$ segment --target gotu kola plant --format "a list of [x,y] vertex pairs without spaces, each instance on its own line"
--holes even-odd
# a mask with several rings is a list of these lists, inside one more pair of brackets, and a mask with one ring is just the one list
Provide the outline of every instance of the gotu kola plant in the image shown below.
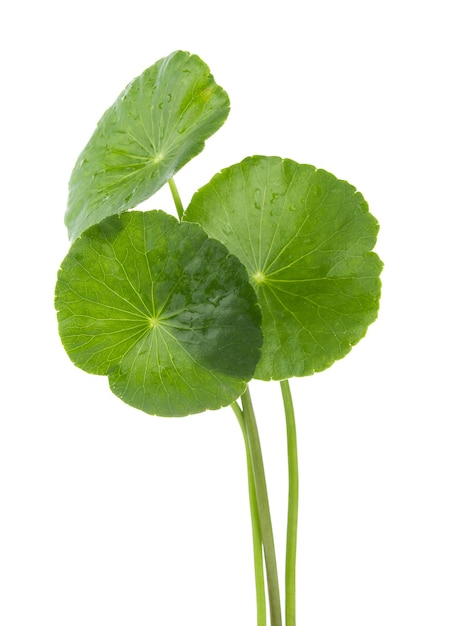
[[[347,354],[377,317],[382,263],[373,251],[379,227],[361,194],[352,186],[325,171],[277,157],[252,156],[221,171],[196,192],[185,212],[172,176],[203,149],[206,140],[224,123],[229,112],[229,99],[200,58],[178,50],[151,66],[125,88],[113,105],[104,114],[71,173],[66,223],[72,245],[58,273],[55,298],[60,337],[71,360],[86,372],[107,376],[112,391],[128,404],[155,416],[178,417],[231,405],[240,424],[246,448],[250,508],[252,522],[258,626],[267,624],[265,588],[268,593],[271,626],[280,626],[283,622],[274,542],[261,448],[248,383],[253,378],[280,381],[287,428],[289,483],[285,577],[285,626],[295,626],[295,574],[298,507],[298,470],[294,410],[288,379],[319,373]],[[179,219],[161,211],[128,211],[169,183]]]

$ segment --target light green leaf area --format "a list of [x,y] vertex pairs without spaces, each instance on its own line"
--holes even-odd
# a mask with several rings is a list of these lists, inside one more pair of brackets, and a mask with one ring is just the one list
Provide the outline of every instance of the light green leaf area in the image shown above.
[[379,277],[383,265],[377,255],[371,252],[376,240],[378,225],[361,194],[351,185],[322,170],[277,157],[254,156],[222,171],[194,195],[185,214],[186,220],[200,223],[209,235],[223,242],[245,265],[258,296],[262,310],[264,341],[262,355],[254,377],[266,380],[308,375],[323,370],[342,357],[364,336],[368,325],[376,319],[381,287]]
[[142,212],[134,211],[112,216],[91,227],[73,244],[58,273],[55,302],[61,339],[70,358],[77,366],[90,373],[108,376],[112,391],[127,403],[148,413],[165,416],[180,416],[228,405],[242,394],[253,374],[260,355],[262,341],[260,308],[244,267],[220,242],[210,239],[199,225],[179,222],[171,216],[159,211]]
[[72,241],[86,229],[106,217],[134,207],[155,193],[184,165],[203,150],[206,139],[219,129],[229,114],[229,100],[225,91],[216,84],[207,65],[198,57],[182,51],[176,51],[147,69],[127,86],[112,106],[105,112],[91,138],[79,157],[70,178],[68,205],[65,220]]

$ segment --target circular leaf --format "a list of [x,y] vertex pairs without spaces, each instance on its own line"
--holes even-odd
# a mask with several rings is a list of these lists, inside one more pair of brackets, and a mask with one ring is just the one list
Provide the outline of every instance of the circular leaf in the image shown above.
[[324,369],[343,356],[363,337],[369,324],[376,319],[380,294],[381,261],[371,250],[375,244],[378,226],[363,197],[349,184],[324,171],[286,159],[256,156],[222,171],[195,194],[185,215],[185,220],[199,222],[210,236],[220,240],[243,262],[256,289],[262,311],[264,341],[262,355],[255,374],[255,378],[280,380],[294,376],[304,376]]
[[205,142],[224,122],[229,112],[229,100],[225,91],[216,84],[207,65],[198,57],[182,51],[176,51],[149,68],[129,84],[103,116],[90,140],[79,157],[70,178],[68,206],[65,221],[72,241],[91,225],[99,222],[105,217],[136,206],[156,192],[185,164],[202,151]]
[[64,347],[75,364],[89,373],[108,375],[112,391],[127,403],[148,413],[166,416],[180,416],[228,405],[244,392],[247,381],[252,378],[259,357],[262,342],[260,308],[244,267],[220,242],[210,239],[199,225],[182,223],[160,211],[133,212],[112,216],[89,228],[72,246],[59,271],[56,291],[59,331]]

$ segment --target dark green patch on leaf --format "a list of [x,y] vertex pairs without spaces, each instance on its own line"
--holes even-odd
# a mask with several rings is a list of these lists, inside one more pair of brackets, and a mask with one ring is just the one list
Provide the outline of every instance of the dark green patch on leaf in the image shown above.
[[86,372],[108,376],[112,391],[127,403],[148,413],[166,416],[181,416],[227,405],[239,397],[252,377],[259,358],[262,341],[260,308],[244,267],[220,242],[210,239],[199,225],[179,222],[174,218],[159,211],[133,212],[107,218],[86,230],[73,244],[59,271],[56,289],[56,306],[61,339],[72,361]]
[[375,246],[378,225],[362,195],[351,185],[322,170],[286,159],[255,156],[222,171],[194,195],[185,215],[186,220],[200,223],[209,235],[223,242],[246,266],[262,307],[264,341],[261,359],[254,377],[266,380],[308,375],[326,368],[343,356],[365,335],[368,325],[376,319],[379,304],[381,261],[371,250]]
[[157,62],[129,84],[101,119],[93,135],[79,157],[70,179],[68,207],[65,218],[70,238],[74,239],[90,226],[99,222],[106,217],[134,207],[155,193],[184,165],[202,151],[205,142],[224,122],[229,112],[229,100],[225,91],[216,84],[207,65],[198,57],[182,51],[177,51]]

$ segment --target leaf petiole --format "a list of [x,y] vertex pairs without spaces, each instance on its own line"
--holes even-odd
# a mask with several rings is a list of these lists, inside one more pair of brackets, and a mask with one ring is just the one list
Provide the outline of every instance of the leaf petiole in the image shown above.
[[258,507],[261,534],[264,551],[267,581],[268,593],[270,608],[271,626],[282,626],[282,617],[279,588],[277,566],[273,533],[263,460],[257,425],[248,387],[241,397],[242,403],[244,420],[250,449]]
[[[230,404],[238,420],[243,435],[246,453],[247,463],[249,498],[252,527],[252,537],[253,545],[257,612],[257,626],[266,626],[266,602],[263,559],[263,547],[258,505],[251,449],[246,426],[245,415],[236,401]],[[183,214],[183,205],[177,187],[173,178],[170,178],[168,182],[174,201],[179,219],[181,221]]]
[[168,181],[169,186],[172,194],[176,209],[178,216],[180,222],[183,216],[184,211],[183,206],[177,187],[173,178],[171,177]]
[[252,533],[254,560],[255,579],[256,591],[257,619],[257,626],[266,626],[266,603],[262,541],[258,508],[251,454],[243,412],[237,402],[233,402],[231,406],[238,420],[244,439],[247,463],[249,498],[252,527]]
[[289,488],[288,493],[288,509],[285,576],[285,612],[286,626],[296,626],[296,559],[297,543],[298,509],[299,480],[298,475],[298,457],[295,418],[292,398],[288,379],[280,382],[285,412],[287,436]]

